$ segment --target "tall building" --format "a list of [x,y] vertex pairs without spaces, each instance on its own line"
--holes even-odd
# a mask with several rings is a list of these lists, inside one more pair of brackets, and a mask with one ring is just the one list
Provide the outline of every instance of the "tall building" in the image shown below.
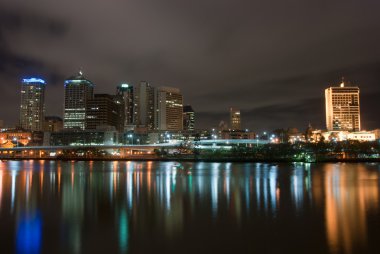
[[136,90],[134,86],[127,84],[121,84],[121,85],[117,87],[117,96],[120,98],[123,105],[122,113],[123,115],[123,126],[124,130],[127,130],[129,126],[135,125],[134,117],[135,107],[135,101],[134,97],[136,92],[135,90]]
[[241,117],[240,110],[235,108],[230,107],[230,126],[232,130],[241,130]]
[[360,116],[360,111],[359,88],[356,86],[348,86],[347,87],[343,80],[340,86],[332,87],[325,89],[326,122],[327,130],[330,131],[339,131],[343,130],[350,131],[360,131],[361,127]]
[[87,100],[86,121],[86,130],[93,130],[100,126],[107,126],[107,127],[111,126],[115,127],[115,129],[119,131],[123,131],[124,127],[122,115],[121,110],[122,112],[122,107],[115,100],[115,96],[107,94],[95,94],[93,99]]
[[195,129],[195,113],[191,105],[187,105],[183,106],[183,130],[189,130],[191,131]]
[[86,109],[87,101],[92,99],[93,97],[94,84],[92,82],[85,78],[81,71],[77,75],[71,77],[64,81],[65,86],[64,93],[65,98],[64,101],[64,129],[78,129],[85,130],[86,113]]
[[134,121],[135,125],[143,126],[148,128],[148,130],[154,130],[155,104],[154,106],[155,96],[155,90],[148,82],[142,81],[136,88],[134,91]]
[[20,124],[21,128],[31,131],[42,131],[43,127],[45,106],[44,105],[45,87],[46,83],[43,79],[33,78],[27,78],[22,80],[21,91],[20,119]]
[[167,87],[161,87],[156,90],[155,103],[155,130],[163,130],[176,131],[183,130],[183,98],[181,94],[179,89],[175,88]]

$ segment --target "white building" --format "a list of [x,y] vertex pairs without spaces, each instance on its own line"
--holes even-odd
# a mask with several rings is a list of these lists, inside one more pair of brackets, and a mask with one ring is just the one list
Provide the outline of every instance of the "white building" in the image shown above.
[[360,131],[361,127],[360,116],[360,111],[359,88],[356,86],[346,86],[344,82],[342,82],[339,87],[332,87],[325,89],[326,122],[327,130],[330,131]]
[[349,140],[366,141],[375,141],[376,137],[374,132],[360,131],[362,132],[352,132],[347,134],[347,139]]

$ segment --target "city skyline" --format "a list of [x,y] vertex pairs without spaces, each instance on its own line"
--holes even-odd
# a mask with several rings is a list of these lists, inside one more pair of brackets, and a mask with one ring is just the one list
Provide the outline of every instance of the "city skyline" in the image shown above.
[[[64,104],[66,105],[74,103],[74,106],[84,100],[67,99],[74,90],[74,97],[80,94],[78,88],[82,86],[76,86],[82,83],[84,87],[87,87],[86,84],[90,84],[91,89],[88,93],[87,99],[90,101],[95,96],[109,96],[113,97],[114,103],[126,103],[129,99],[129,103],[126,104],[125,109],[122,109],[127,111],[129,107],[128,104],[135,105],[130,110],[133,115],[132,122],[128,123],[131,125],[120,123],[124,130],[130,129],[133,126],[146,126],[150,130],[179,130],[183,129],[178,125],[175,129],[167,128],[161,123],[159,123],[159,116],[158,112],[163,110],[159,110],[160,106],[158,101],[161,101],[159,94],[166,90],[171,93],[179,93],[179,88],[166,87],[158,86],[160,87],[152,86],[149,82],[141,81],[138,85],[132,84],[128,84],[124,83],[115,87],[117,92],[112,94],[95,93],[94,87],[97,85],[85,77],[82,71],[79,71],[77,75],[70,76],[70,77],[65,79],[64,84],[64,93],[66,97],[64,100]],[[357,119],[358,123],[351,129],[346,127],[342,128],[332,128],[332,123],[329,123],[328,116],[333,114],[329,112],[329,107],[332,110],[332,106],[328,107],[329,101],[327,97],[331,97],[334,92],[332,92],[333,88],[339,90],[344,88],[346,89],[351,89],[349,93],[357,93],[354,91],[357,91],[359,97],[359,87],[349,81],[344,81],[344,76],[339,84],[338,84],[333,84],[328,88],[327,86],[325,89],[325,95],[324,102],[325,112],[324,110],[325,118],[325,126],[319,129],[325,129],[330,131],[335,130],[346,130],[357,131],[361,130],[360,126],[361,126],[360,116],[361,114],[359,104],[357,105],[359,114]],[[21,105],[20,111],[22,108],[25,95],[24,96],[23,92],[26,86],[33,86],[33,84],[42,84],[43,88],[43,94],[45,94],[45,87],[47,83],[44,79],[37,77],[28,77],[21,80],[22,87],[21,88]],[[240,118],[240,109],[229,107],[229,122],[228,128],[236,129],[237,126],[241,126],[237,129],[247,129],[246,125],[241,125]],[[149,106],[149,101],[152,101],[152,110],[157,111],[156,113],[151,112],[146,109],[142,110],[141,105],[146,104],[147,109]],[[235,127],[233,127],[234,123],[233,116],[233,111],[238,112],[239,116],[239,121],[237,122]],[[21,127],[23,122],[22,117],[21,110],[19,116],[19,121],[14,125]],[[65,120],[65,115],[69,114],[68,113],[66,108],[62,114],[56,116]],[[81,129],[89,129],[85,125],[85,120],[86,116],[84,116],[82,120],[83,121]],[[45,105],[44,100],[44,96],[42,96],[42,105],[43,103],[42,111],[45,115],[44,111]],[[181,95],[181,103],[182,107],[186,105],[183,102],[185,96]],[[82,111],[86,113],[89,109],[86,110],[86,102],[81,106],[85,106]],[[140,119],[141,117],[146,118],[147,123],[142,123]],[[209,129],[215,127],[213,124],[202,129]],[[73,128],[68,125],[68,121],[66,120],[65,128]],[[142,97],[150,96],[151,93],[152,98],[144,98],[142,102]],[[126,115],[123,117],[127,117],[128,113],[127,114],[120,112],[120,114]],[[132,91],[134,92],[129,92],[124,96],[125,91]],[[178,122],[182,123],[183,120],[178,118]],[[171,102],[169,100],[169,104],[175,103],[175,101]],[[282,126],[278,126],[278,128],[287,128]],[[133,93],[137,94],[137,96],[133,96]],[[339,104],[334,103],[334,107]],[[70,113],[74,109],[69,109]],[[115,125],[116,129],[121,129]],[[41,125],[40,129],[42,129],[43,122]],[[148,115],[152,114],[152,118],[153,119]],[[356,100],[360,100],[358,96]],[[117,100],[122,100],[119,102],[115,101]],[[146,112],[142,114],[140,111]],[[181,116],[182,119],[182,114],[177,114]],[[95,106],[95,100],[93,103]],[[23,128],[28,130],[29,128]],[[256,131],[258,130],[252,129],[250,129]],[[377,129],[378,127],[372,128]],[[141,115],[146,115],[145,117]],[[266,130],[271,130],[267,128]],[[86,92],[83,94],[87,94]],[[247,116],[243,116],[244,118]],[[220,122],[224,122],[223,120]],[[145,92],[141,91],[144,90]],[[166,117],[165,115],[162,116]]]
[[[0,43],[0,81],[4,94],[0,107],[16,106],[20,76],[37,75],[46,78],[48,87],[46,115],[60,115],[63,111],[62,98],[62,79],[81,68],[96,85],[99,93],[113,93],[116,86],[122,83],[137,83],[141,80],[149,80],[153,85],[178,87],[186,97],[184,103],[192,105],[197,114],[197,127],[217,126],[221,120],[228,122],[228,107],[239,107],[244,117],[244,126],[258,131],[283,127],[305,128],[309,122],[317,128],[325,128],[323,91],[328,85],[338,83],[342,75],[361,87],[363,129],[372,129],[380,126],[380,120],[374,107],[380,94],[380,54],[377,48],[380,42],[377,31],[380,25],[377,12],[380,2],[368,1],[359,3],[349,2],[321,2],[310,4],[303,1],[293,1],[289,3],[277,3],[274,9],[270,3],[231,3],[224,1],[201,3],[170,4],[165,1],[159,5],[142,1],[118,2],[110,5],[102,1],[82,1],[73,5],[40,1],[22,4],[14,1],[4,0],[0,3],[1,10]],[[1,112],[0,118],[8,125],[16,124],[19,118],[12,112]],[[91,4],[92,8],[88,12],[78,13],[77,9],[84,9]],[[105,15],[104,10],[109,10],[112,16]],[[94,20],[94,16],[103,18]],[[306,119],[299,119],[300,114]],[[140,15],[146,17],[142,21]]]
[[[133,126],[144,126],[151,130],[178,130],[185,129],[182,125],[182,113],[178,112],[178,122],[175,127],[166,128],[166,123],[161,123],[162,119],[167,117],[165,112],[162,116],[164,104],[161,106],[161,100],[168,102],[161,94],[170,93],[178,93],[180,97],[181,108],[185,106],[183,102],[183,97],[178,88],[170,87],[156,87],[145,81],[141,81],[138,85],[124,83],[115,87],[117,92],[114,94],[101,94],[94,91],[95,84],[86,78],[81,70],[77,75],[71,76],[64,81],[65,95],[64,104],[74,106],[79,103],[83,103],[83,99],[77,98],[80,93],[78,89],[87,87],[86,84],[90,84],[91,91],[86,92],[89,101],[93,100],[93,96],[111,96],[114,103],[118,104],[123,103],[123,112],[117,113],[123,115],[122,123],[114,125],[116,129],[125,130],[129,129]],[[325,89],[325,126],[319,129],[325,129],[329,131],[349,130],[350,131],[361,131],[361,126],[359,96],[359,87],[350,82],[346,82],[343,76],[340,84],[334,84]],[[355,100],[356,105],[350,106],[347,117],[351,117],[350,111],[355,110],[359,111],[354,124],[348,122],[341,127],[337,127],[332,118],[337,118],[335,110],[333,114],[333,105],[340,108],[351,104],[352,96],[357,96]],[[237,130],[248,129],[242,127],[240,119],[240,108],[229,107],[229,123],[228,128]],[[30,77],[22,79],[21,98],[21,106],[20,110],[23,108],[25,88],[23,87],[42,84],[45,94],[45,87],[47,82],[43,79],[34,77]],[[69,119],[66,105],[63,115],[57,115],[60,117]],[[15,125],[22,127],[23,123],[23,119],[20,111],[19,123]],[[84,115],[81,129],[87,129],[85,121],[86,116]],[[85,111],[84,114],[91,109],[86,109],[86,102],[82,105]],[[65,128],[73,128],[68,126],[68,122],[73,120],[66,120]],[[346,91],[350,94],[346,94],[339,95],[340,91]],[[44,96],[42,96],[43,112],[45,107],[44,102]],[[175,100],[167,105],[177,105]],[[141,118],[146,118],[146,123],[142,123]],[[149,101],[151,101],[152,110],[147,110],[150,106]],[[235,120],[235,110],[239,119]],[[177,122],[177,117],[173,116],[173,120]],[[141,109],[142,105],[145,105],[146,109]],[[71,114],[73,109],[68,109]],[[76,98],[70,98],[72,94]],[[96,105],[95,100],[91,103]],[[339,109],[340,118],[342,113]],[[215,126],[209,126],[205,129]],[[40,128],[42,130],[42,122]]]

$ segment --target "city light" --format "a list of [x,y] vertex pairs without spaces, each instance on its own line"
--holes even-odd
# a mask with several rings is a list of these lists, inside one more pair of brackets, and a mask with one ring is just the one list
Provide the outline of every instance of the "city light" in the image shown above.
[[23,78],[23,83],[37,83],[46,84],[45,80],[38,78],[25,78],[24,80]]

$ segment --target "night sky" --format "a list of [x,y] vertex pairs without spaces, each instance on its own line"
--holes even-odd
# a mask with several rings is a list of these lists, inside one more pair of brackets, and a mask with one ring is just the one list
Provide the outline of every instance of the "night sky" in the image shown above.
[[304,130],[309,122],[316,128],[325,128],[324,89],[330,85],[338,83],[342,76],[361,88],[362,129],[372,129],[380,127],[379,107],[380,89],[380,0],[282,0],[248,1],[228,0],[124,0],[38,1],[0,0],[0,85],[1,89],[0,118],[9,126],[18,122],[21,78],[32,75],[47,79],[46,115],[63,115],[63,80],[82,69],[86,77],[96,83],[96,93],[114,93],[117,85],[123,82],[134,84],[142,80],[150,81],[153,86],[171,86],[180,88],[184,96],[185,104],[191,104],[197,114],[197,128],[216,127],[221,120],[228,121],[228,109],[232,106],[242,109],[242,126],[257,131],[294,127]]

